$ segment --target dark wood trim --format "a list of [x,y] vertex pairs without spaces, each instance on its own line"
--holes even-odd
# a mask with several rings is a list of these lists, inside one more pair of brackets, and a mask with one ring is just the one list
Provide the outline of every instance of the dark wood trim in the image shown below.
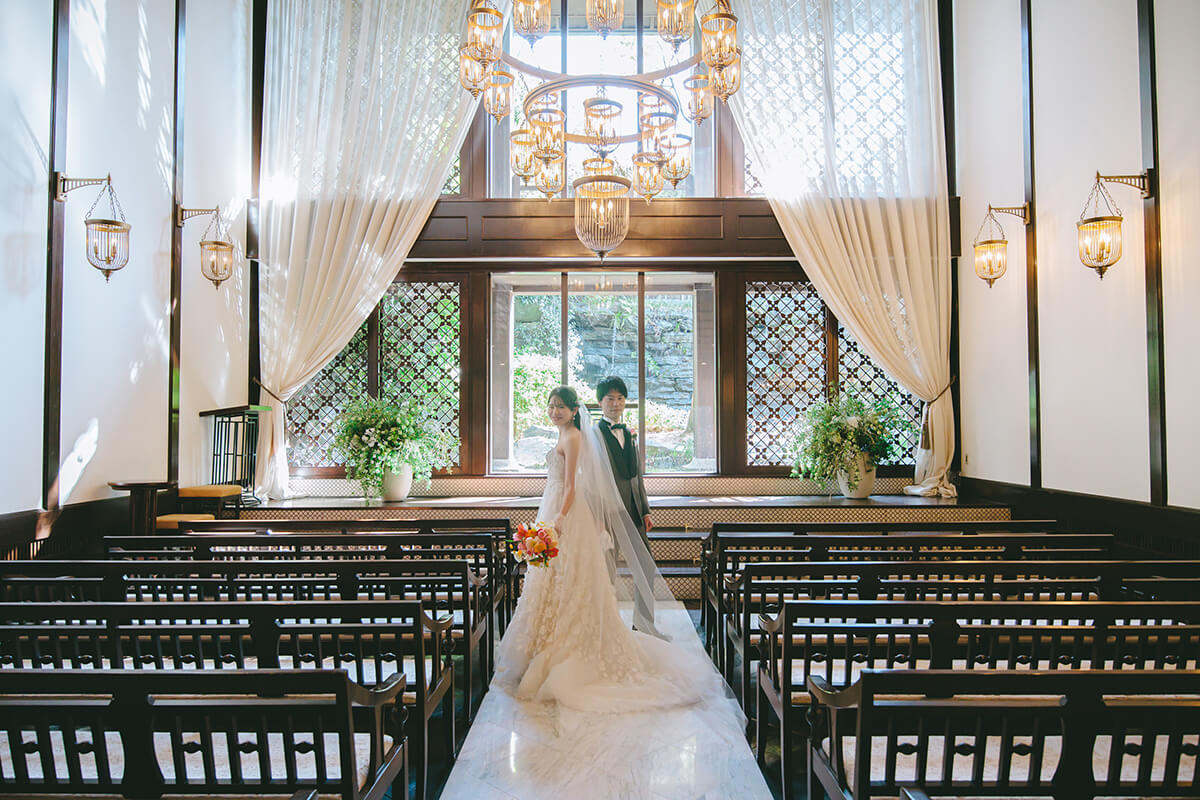
[[955,446],[950,469],[957,473],[961,468],[961,406],[960,387],[954,379],[960,372],[959,297],[959,254],[961,250],[961,221],[957,199],[956,108],[954,27],[954,0],[938,0],[939,32],[939,44],[945,152],[948,195],[952,198],[949,223],[952,242],[950,265],[950,314],[949,371],[952,383],[950,387]]
[[[508,198],[480,199],[444,196],[439,199],[407,257],[438,260],[575,258],[595,261],[574,233],[574,201]],[[629,236],[613,254],[612,264],[619,265],[621,258],[739,258],[747,260],[769,258],[794,260],[794,255],[766,198],[723,197],[713,198],[656,199],[653,203],[632,202]]]
[[260,176],[263,136],[266,49],[268,0],[253,0],[252,15],[251,98],[250,198],[247,203],[246,234],[246,256],[249,270],[248,293],[248,374],[247,395],[249,404],[259,404],[261,400],[261,357],[260,334]]
[[380,380],[379,363],[381,358],[380,345],[380,338],[379,303],[372,310],[367,319],[367,340],[368,361],[367,376],[367,394],[372,397],[378,397],[380,389]]
[[462,471],[467,474],[481,476],[488,472],[488,449],[489,436],[488,423],[490,328],[490,282],[486,274],[464,274],[462,295],[465,300],[461,310],[461,324],[462,384],[460,430],[463,438]]
[[1168,502],[1167,447],[1164,327],[1159,200],[1159,168],[1156,57],[1154,0],[1138,0],[1138,23],[1142,164],[1147,173],[1148,195],[1143,201],[1145,257],[1145,300],[1146,304],[1149,432],[1150,497],[1152,505],[1165,506]]
[[719,397],[718,408],[718,471],[722,474],[741,474],[747,472],[746,455],[746,373],[745,347],[746,331],[745,298],[746,273],[741,271],[716,274],[717,332]]
[[1034,147],[1034,82],[1031,16],[1031,0],[1021,0],[1020,12],[1023,88],[1023,123],[1025,200],[1028,210],[1028,221],[1025,227],[1027,302],[1027,335],[1029,390],[1030,484],[1034,489],[1042,486],[1041,448],[1040,353],[1039,330],[1037,242],[1036,231],[1036,167]]
[[838,320],[831,310],[825,305],[824,324],[824,339],[826,374],[825,379],[825,392],[826,398],[832,397],[837,391],[840,384],[840,371],[838,337]]
[[64,559],[101,557],[100,549],[102,536],[109,533],[128,533],[129,517],[129,496],[122,496],[101,500],[72,504],[44,511],[32,510],[0,515],[0,561],[11,556],[24,559],[35,558],[51,558]]
[[173,156],[171,242],[171,261],[169,279],[170,305],[169,356],[166,473],[168,481],[178,481],[180,452],[181,366],[181,312],[183,244],[183,226],[176,224],[178,211],[183,205],[185,141],[186,49],[186,14],[187,0],[175,0],[175,35],[173,117]]
[[42,496],[42,503],[45,509],[57,509],[60,504],[58,477],[60,465],[62,362],[63,273],[65,218],[65,204],[57,201],[57,173],[66,173],[66,150],[70,38],[70,0],[59,0],[55,3],[52,41],[50,125],[48,146],[49,168],[47,179],[47,204],[48,212],[43,385]]
[[1056,490],[1037,488],[967,477],[962,477],[959,503],[970,503],[984,500],[1009,505],[1015,518],[1060,520],[1067,530],[1083,530],[1097,532],[1114,532],[1125,544],[1150,552],[1180,558],[1200,558],[1200,510],[1157,505],[1141,502]]
[[471,121],[461,150],[460,167],[460,195],[446,195],[447,197],[482,199],[487,197],[489,189],[490,162],[489,153],[489,128],[492,120],[485,110],[483,104],[479,103]]

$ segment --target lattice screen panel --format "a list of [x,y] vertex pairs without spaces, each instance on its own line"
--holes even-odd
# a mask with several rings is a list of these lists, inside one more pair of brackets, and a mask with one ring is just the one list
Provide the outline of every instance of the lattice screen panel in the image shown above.
[[460,283],[454,281],[393,283],[380,302],[380,397],[397,402],[417,401],[437,422],[439,428],[454,438],[459,438],[461,295]]
[[880,462],[885,465],[894,464],[912,464],[918,442],[922,405],[921,401],[906,391],[865,353],[852,338],[843,326],[838,324],[838,376],[841,389],[855,394],[869,402],[875,402],[887,399],[896,405],[904,416],[908,417],[913,423],[913,432],[901,443],[901,456],[897,459]]
[[344,463],[343,457],[332,449],[337,417],[350,402],[366,395],[368,390],[368,345],[367,326],[365,322],[355,334],[348,345],[287,403],[287,419],[288,459],[290,465],[300,467],[339,466]]
[[764,194],[763,186],[758,174],[758,169],[748,152],[744,156],[744,195],[749,196],[760,196]]
[[810,283],[797,281],[748,281],[746,285],[747,429],[747,464],[754,466],[784,465],[789,462],[788,454],[797,423],[809,404],[825,396],[824,305]]

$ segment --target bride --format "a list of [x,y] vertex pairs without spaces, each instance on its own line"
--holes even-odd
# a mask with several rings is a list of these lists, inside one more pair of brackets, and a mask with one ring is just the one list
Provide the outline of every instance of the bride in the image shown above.
[[[496,683],[521,700],[553,702],[570,709],[589,712],[624,712],[693,704],[703,700],[719,700],[724,714],[735,708],[722,679],[703,650],[685,608],[673,598],[621,502],[596,429],[574,390],[563,385],[550,392],[547,415],[558,430],[558,442],[548,456],[548,477],[537,519],[551,522],[558,533],[559,551],[546,567],[529,567],[512,622],[499,646]],[[638,607],[654,609],[654,619],[633,619],[638,630],[631,630],[629,618],[635,594],[642,600]],[[614,586],[607,560],[619,556],[622,564]],[[671,634],[671,641],[641,631],[657,632],[656,627]]]

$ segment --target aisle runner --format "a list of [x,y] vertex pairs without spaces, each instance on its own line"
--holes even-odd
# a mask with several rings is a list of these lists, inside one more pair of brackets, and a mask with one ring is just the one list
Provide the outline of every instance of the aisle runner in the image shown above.
[[[549,709],[545,706],[519,702],[495,687],[487,693],[441,796],[441,800],[581,800],[623,798],[629,800],[734,800],[770,800],[771,795],[748,746],[740,722],[730,714],[727,729],[717,731],[700,723],[700,714],[688,709],[661,710],[639,714],[599,715]],[[658,621],[676,642],[683,636],[697,637],[690,618],[668,621],[660,613]]]

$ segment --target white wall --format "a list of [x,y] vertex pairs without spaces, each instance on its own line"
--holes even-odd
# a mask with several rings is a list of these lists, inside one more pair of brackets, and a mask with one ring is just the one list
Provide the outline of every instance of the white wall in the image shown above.
[[0,434],[0,514],[38,508],[41,502],[42,422],[48,159],[52,41],[52,3],[6,3],[0,28],[0,341],[4,341],[3,362],[8,386],[4,393],[4,420]]
[[1200,417],[1195,410],[1200,391],[1200,314],[1200,264],[1184,243],[1186,235],[1195,233],[1200,212],[1200,95],[1196,84],[1200,73],[1200,48],[1196,47],[1195,34],[1200,28],[1200,3],[1195,0],[1158,0],[1155,5],[1156,23],[1159,124],[1160,195],[1165,331],[1168,500],[1171,505],[1200,508]]
[[[208,0],[188,5],[185,49],[184,206],[206,208],[219,204],[241,258],[243,247],[246,199],[250,193],[250,0]],[[198,411],[244,404],[247,398],[247,331],[248,267],[241,259],[232,277],[216,289],[200,272],[198,243],[211,218],[198,216],[186,223],[183,239],[180,455],[180,485],[209,482],[211,466],[211,423],[198,417]]]
[[106,482],[121,479],[164,479],[166,474],[171,213],[174,4],[149,0],[72,1],[67,157],[68,174],[85,178],[112,173],[117,196],[132,227],[129,264],[106,283],[102,275],[85,261],[83,220],[96,194],[92,188],[78,189],[67,200],[64,270],[62,410],[61,448],[64,467],[59,478],[63,503],[114,497]]
[[975,275],[972,244],[989,205],[1016,206],[1024,201],[1023,91],[1018,0],[991,0],[984,2],[960,2],[955,9],[957,179],[962,211],[961,232],[963,256],[959,259],[960,365],[962,473],[971,477],[1020,484],[1029,484],[1028,381],[1025,252],[1025,228],[1018,217],[997,214],[1008,241],[1009,270],[991,288]]
[[1141,171],[1136,0],[1056,0],[1032,5],[1036,185],[1043,442],[1043,487],[1120,498],[1149,501],[1149,454],[1143,230],[1140,194],[1127,187],[1114,187],[1114,200],[1124,212],[1124,257],[1101,279],[1078,261],[1076,223],[1097,169],[1109,174]]

